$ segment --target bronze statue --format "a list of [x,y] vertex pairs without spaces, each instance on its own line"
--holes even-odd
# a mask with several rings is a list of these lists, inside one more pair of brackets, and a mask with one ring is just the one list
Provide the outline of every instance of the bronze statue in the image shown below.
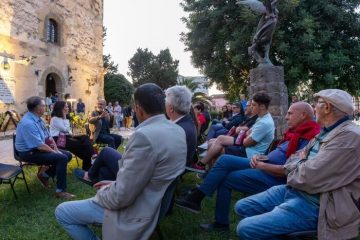
[[269,58],[269,52],[273,34],[277,23],[278,17],[278,11],[276,7],[278,0],[265,0],[265,5],[261,1],[253,0],[245,0],[241,1],[237,1],[238,4],[247,5],[252,10],[259,13],[263,14],[258,24],[257,29],[252,41],[252,45],[248,49],[248,53],[261,65],[272,65],[272,64]]

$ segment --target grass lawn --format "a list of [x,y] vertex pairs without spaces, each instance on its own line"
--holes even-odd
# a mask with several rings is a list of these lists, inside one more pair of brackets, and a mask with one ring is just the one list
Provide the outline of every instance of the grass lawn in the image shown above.
[[[36,177],[37,167],[25,167],[25,173],[31,194],[27,193],[24,182],[19,179],[15,185],[15,190],[18,196],[18,200],[15,200],[9,185],[5,184],[0,185],[0,240],[8,240],[27,239],[31,240],[40,239],[58,240],[70,239],[62,228],[58,224],[54,216],[54,210],[58,204],[65,201],[54,197],[54,189],[55,184],[50,180],[52,187],[51,189],[45,189],[41,186]],[[201,223],[212,222],[214,214],[213,211],[215,204],[215,197],[209,199],[208,197],[203,203],[203,211],[199,214],[194,214],[179,208],[174,207],[172,214],[164,219],[160,225],[163,233],[166,239],[215,239],[229,239],[224,235],[205,233],[199,229],[198,225]],[[73,169],[78,167],[74,158],[68,165],[68,174],[67,178],[68,184],[68,191],[76,195],[78,200],[91,197],[95,195],[95,191],[89,186],[77,180],[73,174]],[[199,181],[193,173],[189,173],[184,176],[183,182],[179,186],[179,191],[195,186],[195,182]],[[231,239],[236,239],[235,230],[237,222],[235,214],[231,213]],[[242,196],[237,192],[234,197],[234,201]],[[154,234],[152,240],[158,239],[158,235]],[[100,237],[101,232],[100,229],[95,229]]]
[[[60,240],[70,239],[64,231],[57,223],[54,216],[54,210],[57,205],[64,201],[54,197],[54,183],[51,182],[53,188],[49,189],[45,189],[41,186],[36,178],[36,167],[26,167],[25,171],[31,194],[27,193],[24,183],[20,179],[16,184],[15,190],[18,196],[17,202],[14,198],[9,185],[5,184],[0,185],[0,240],[16,240],[25,239],[29,240],[42,239]],[[163,220],[160,225],[166,239],[176,240],[184,239],[188,240],[195,239],[208,240],[229,239],[226,235],[211,233],[206,233],[200,230],[198,226],[200,223],[204,223],[212,221],[214,216],[215,197],[211,198],[206,198],[203,202],[203,211],[199,214],[194,214],[179,208],[175,206],[171,215]],[[76,179],[73,174],[73,169],[77,167],[76,161],[74,159],[69,163],[68,170],[68,191],[76,195],[78,199],[85,199],[94,196],[95,192],[92,188]],[[178,189],[188,189],[194,186],[196,181],[199,181],[194,174],[190,173],[185,175],[183,180]],[[231,212],[231,232],[230,239],[237,239],[235,233],[235,229],[238,221],[232,210]],[[233,197],[233,204],[238,198],[244,197],[239,193],[235,193]],[[159,239],[155,233],[150,240],[154,240]],[[100,237],[101,229],[95,229]]]

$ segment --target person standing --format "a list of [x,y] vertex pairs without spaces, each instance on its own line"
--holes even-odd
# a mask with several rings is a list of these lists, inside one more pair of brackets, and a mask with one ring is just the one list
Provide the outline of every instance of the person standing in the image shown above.
[[85,105],[82,100],[83,99],[79,98],[78,101],[76,108],[77,115],[78,114],[84,114],[85,112]]
[[116,127],[119,131],[122,126],[123,116],[123,115],[121,106],[120,106],[118,101],[116,101],[114,105],[113,112],[114,110],[114,115]]

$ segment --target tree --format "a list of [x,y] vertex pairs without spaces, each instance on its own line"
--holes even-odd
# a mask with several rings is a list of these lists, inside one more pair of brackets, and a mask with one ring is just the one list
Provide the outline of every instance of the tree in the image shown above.
[[176,84],[178,73],[178,67],[179,61],[173,59],[169,50],[170,49],[161,50],[157,56],[147,49],[143,49],[139,48],[132,58],[128,62],[130,71],[128,74],[132,79],[135,87],[145,83],[154,83],[165,89]]
[[199,83],[198,82],[194,82],[192,78],[187,77],[186,79],[186,77],[184,78],[179,81],[178,80],[178,85],[182,86],[186,86],[192,93],[195,93],[195,90],[199,87]]
[[120,74],[109,74],[109,73],[105,75],[104,84],[104,92],[106,101],[110,101],[112,102],[119,101],[119,104],[123,106],[126,105],[130,104],[134,92],[134,88],[130,82],[126,79],[124,75]]
[[[285,82],[291,93],[295,92],[299,86],[306,84],[313,91],[326,88],[341,88],[355,94],[360,90],[360,40],[360,15],[356,10],[359,6],[359,0],[340,1],[336,0],[285,0],[279,2],[279,23],[274,35],[272,47],[270,54],[271,60],[275,65],[283,65],[285,72]],[[248,7],[236,5],[236,0],[219,1],[215,0],[183,0],[181,4],[184,10],[189,13],[188,17],[182,19],[189,31],[182,34],[182,40],[187,46],[186,50],[191,51],[193,64],[202,70],[204,74],[208,76],[212,82],[216,82],[224,91],[231,90],[229,95],[234,95],[234,85],[238,88],[239,92],[245,90],[248,83],[250,69],[256,66],[246,51],[250,43],[260,16],[255,15]]]

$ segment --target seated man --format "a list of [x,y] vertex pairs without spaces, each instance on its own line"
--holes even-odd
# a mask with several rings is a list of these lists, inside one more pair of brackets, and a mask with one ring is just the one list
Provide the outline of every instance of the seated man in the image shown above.
[[[191,105],[191,93],[185,86],[175,86],[167,89],[165,92],[166,97],[165,102],[165,107],[166,113],[170,120],[177,124],[184,129],[186,137],[187,151],[187,165],[193,164],[192,163],[195,152],[195,148],[197,144],[197,131],[194,123],[190,115],[189,116]],[[118,163],[122,156],[118,151],[110,148],[104,148],[101,152],[88,172],[83,171],[80,169],[75,169],[74,172],[77,178],[86,183],[92,185],[92,184],[102,180],[115,180],[119,168]]]
[[280,236],[295,232],[317,230],[319,240],[339,239],[353,239],[359,234],[360,214],[360,129],[349,118],[354,109],[351,95],[342,90],[335,89],[321,90],[314,95],[317,101],[316,106],[316,120],[323,127],[319,135],[314,139],[302,150],[290,157],[284,167],[287,175],[287,185],[282,185],[271,188],[265,192],[238,201],[235,208],[236,213],[244,218],[240,222],[237,228],[237,233],[240,239],[276,239]]
[[320,130],[319,125],[312,121],[313,115],[313,109],[308,103],[300,102],[295,104],[291,105],[286,116],[287,123],[289,128],[284,137],[275,150],[269,153],[267,162],[260,162],[258,156],[254,156],[250,159],[228,155],[224,155],[219,158],[199,188],[194,189],[183,199],[176,200],[177,205],[194,212],[199,212],[202,199],[206,196],[211,196],[217,189],[217,196],[215,214],[215,223],[199,225],[204,230],[209,231],[213,230],[218,231],[224,231],[229,229],[229,222],[228,218],[231,201],[231,193],[232,189],[246,193],[252,194],[261,192],[273,186],[286,183],[286,179],[283,170],[283,165],[288,157],[299,149],[303,148]]
[[166,96],[165,103],[165,107],[166,113],[170,120],[177,124],[184,129],[186,135],[187,153],[187,166],[190,166],[193,162],[195,152],[197,144],[197,130],[195,125],[190,115],[191,103],[191,99],[192,95],[189,89],[183,86],[173,86],[175,87],[168,88],[165,92]]
[[103,100],[98,100],[96,110],[92,112],[90,117],[89,119],[91,136],[89,137],[95,142],[107,144],[110,147],[116,149],[119,147],[122,141],[122,136],[115,134],[111,134],[110,131],[110,115],[111,113],[105,109],[106,105],[106,101],[102,99]]
[[[222,135],[215,138],[217,139],[212,139],[208,141],[208,149],[205,156],[200,160],[196,163],[191,166],[191,168],[186,169],[200,173],[205,173],[205,165],[218,158],[226,146],[232,146],[236,144],[237,135],[233,136]],[[242,131],[246,132],[248,130],[253,126],[255,122],[258,117],[257,114],[253,114],[251,106],[251,99],[247,103],[247,107],[245,111],[245,117],[244,121],[240,125],[240,126],[236,128],[236,133],[238,134]]]
[[69,199],[75,197],[74,195],[66,192],[67,183],[66,185],[67,164],[72,159],[72,155],[70,152],[58,149],[48,130],[45,125],[44,121],[41,118],[45,111],[46,106],[44,100],[37,96],[32,96],[26,102],[28,111],[21,120],[18,125],[16,131],[15,147],[18,152],[22,160],[30,163],[34,163],[38,165],[50,166],[45,172],[39,172],[37,176],[43,186],[48,188],[48,178],[56,176],[56,191],[55,196],[61,198]]
[[213,138],[215,138],[221,135],[226,135],[229,130],[234,126],[237,127],[244,119],[244,111],[243,111],[241,103],[234,103],[232,106],[232,117],[231,117],[227,120],[217,124],[211,125],[207,136],[207,140],[209,140]]
[[156,227],[162,198],[167,188],[185,169],[186,157],[186,137],[183,129],[165,118],[164,114],[165,102],[165,95],[161,88],[149,82],[138,87],[134,92],[135,111],[140,124],[132,135],[123,156],[119,161],[119,170],[115,181],[102,181],[94,185],[98,190],[94,198],[85,200],[62,203],[56,208],[55,213],[57,220],[73,239],[99,239],[87,225],[97,223],[102,225],[102,239],[114,239],[114,237],[124,239],[148,239]]
[[269,106],[271,99],[265,92],[259,92],[254,94],[251,104],[253,114],[257,114],[258,118],[252,128],[246,131],[246,135],[243,141],[242,146],[230,146],[225,148],[225,153],[242,157],[252,158],[253,155],[258,154],[264,154],[270,145],[274,138],[275,126],[271,115],[268,111]]

